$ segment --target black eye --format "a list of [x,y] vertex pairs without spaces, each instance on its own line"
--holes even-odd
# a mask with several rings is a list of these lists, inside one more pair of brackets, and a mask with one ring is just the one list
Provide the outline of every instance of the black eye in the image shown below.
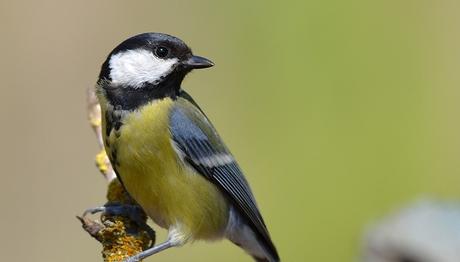
[[165,57],[169,54],[169,50],[166,47],[160,46],[155,49],[155,55],[160,58],[164,58]]

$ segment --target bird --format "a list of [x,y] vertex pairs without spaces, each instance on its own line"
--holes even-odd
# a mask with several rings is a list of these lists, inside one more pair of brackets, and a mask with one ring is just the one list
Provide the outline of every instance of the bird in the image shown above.
[[194,55],[189,47],[179,38],[164,33],[144,33],[130,37],[122,42],[111,51],[102,65],[95,89],[101,107],[103,139],[106,152],[118,178],[128,193],[157,225],[167,230],[168,234],[167,239],[162,243],[149,248],[127,259],[127,262],[138,261],[172,247],[178,247],[196,240],[213,240],[228,239],[252,256],[255,261],[264,262],[276,262],[280,259],[249,185],[240,167],[208,118],[191,96],[183,90],[181,84],[186,75],[193,70],[212,67],[214,63],[206,58]]

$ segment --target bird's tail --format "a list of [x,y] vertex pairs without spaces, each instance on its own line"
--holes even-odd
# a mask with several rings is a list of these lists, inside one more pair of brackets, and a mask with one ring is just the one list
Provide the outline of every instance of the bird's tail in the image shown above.
[[280,259],[276,249],[269,236],[267,231],[265,238],[255,232],[243,217],[237,212],[231,212],[229,222],[226,231],[226,237],[232,242],[244,250],[253,257],[255,261],[260,262],[280,262]]
[[254,258],[254,261],[259,262],[280,262],[280,259],[276,250],[276,249],[265,246],[257,237],[251,229],[247,226],[243,226],[231,234],[227,236],[229,240],[233,242],[233,243],[241,248]]

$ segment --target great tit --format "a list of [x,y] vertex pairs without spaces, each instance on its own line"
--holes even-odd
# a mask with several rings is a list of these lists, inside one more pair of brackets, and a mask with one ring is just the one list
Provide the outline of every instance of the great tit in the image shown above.
[[130,258],[125,261],[137,261],[171,247],[177,247],[194,240],[212,240],[227,238],[250,254],[257,261],[275,262],[280,260],[250,188],[239,166],[207,117],[190,95],[181,88],[182,79],[193,69],[209,68],[214,65],[209,59],[193,55],[191,50],[182,40],[166,34],[158,33],[144,33],[132,37],[119,44],[108,56],[102,66],[96,86],[96,90],[101,107],[103,138],[107,154],[119,179],[129,194],[145,211],[156,224],[168,230],[167,240]]

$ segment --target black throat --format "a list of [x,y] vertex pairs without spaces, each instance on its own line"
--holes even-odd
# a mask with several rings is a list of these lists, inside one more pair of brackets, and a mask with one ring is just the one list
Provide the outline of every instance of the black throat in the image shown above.
[[166,77],[159,83],[147,83],[140,87],[135,88],[128,86],[113,85],[110,81],[100,79],[99,84],[104,90],[109,103],[116,108],[124,110],[134,110],[144,105],[153,100],[169,97],[174,99],[179,95],[181,82],[185,76],[185,73],[175,72]]

